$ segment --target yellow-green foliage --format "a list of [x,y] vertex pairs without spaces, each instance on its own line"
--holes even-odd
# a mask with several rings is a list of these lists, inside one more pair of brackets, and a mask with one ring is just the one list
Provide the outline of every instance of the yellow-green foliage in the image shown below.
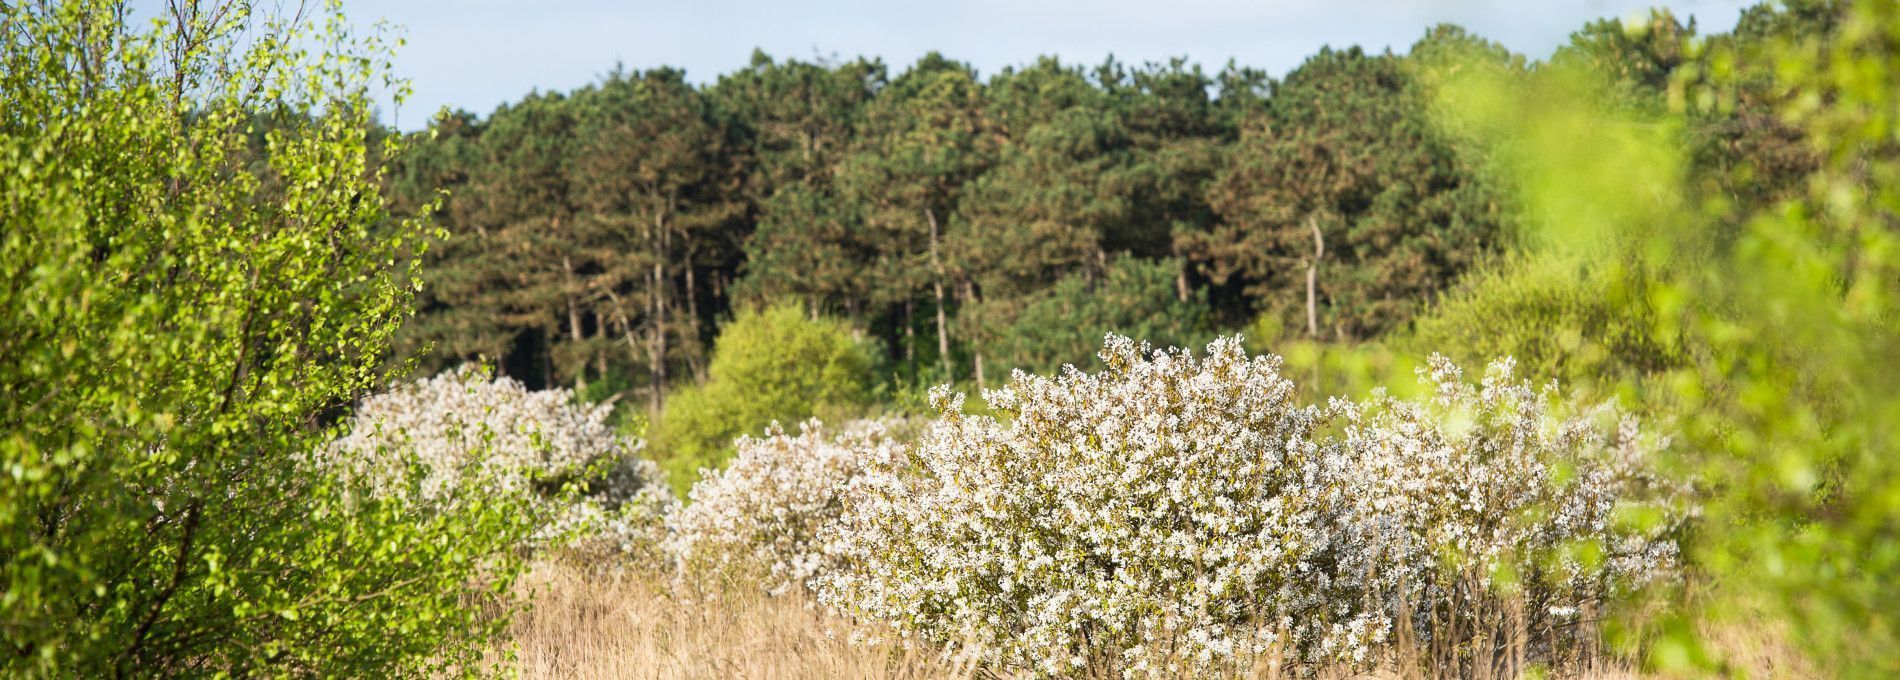
[[[371,88],[386,88],[386,44],[352,38],[333,4],[314,15],[322,31],[251,15],[248,3],[181,11],[176,24],[127,25],[122,3],[79,0],[0,6],[0,472],[0,677],[101,677],[248,676],[403,677],[477,670],[509,607],[502,602],[521,566],[513,552],[533,518],[517,501],[464,489],[448,489],[439,504],[377,496],[332,474],[310,454],[335,434],[324,423],[363,393],[392,378],[381,370],[393,331],[412,314],[414,248],[424,235],[421,220],[385,210],[376,158],[400,147],[367,148]],[[255,134],[258,111],[278,111],[280,125]]]
[[1624,379],[1636,379],[1684,365],[1679,334],[1659,330],[1640,278],[1612,263],[1591,262],[1582,258],[1520,254],[1474,272],[1416,320],[1412,334],[1398,343],[1416,354],[1442,353],[1461,363],[1474,364],[1489,357],[1513,357],[1521,374],[1536,380],[1554,380],[1575,389],[1612,385]]
[[1295,331],[1284,328],[1278,314],[1266,313],[1256,317],[1243,332],[1244,348],[1252,354],[1278,354],[1284,361],[1283,372],[1295,381],[1296,391],[1303,400],[1319,403],[1333,397],[1363,399],[1378,387],[1396,396],[1415,396],[1419,391],[1418,370],[1424,367],[1429,352],[1413,353],[1388,341],[1358,342],[1326,342],[1292,335]]
[[[1521,80],[1466,70],[1441,102],[1457,124],[1487,141],[1506,174],[1519,179],[1542,244],[1588,254],[1598,265],[1640,258],[1656,276],[1643,297],[1658,329],[1679,328],[1697,339],[1683,366],[1651,385],[1682,405],[1677,411],[1681,464],[1704,486],[1703,521],[1687,555],[1708,580],[1703,597],[1679,605],[1648,649],[1651,661],[1667,669],[1708,673],[1725,663],[1695,632],[1742,622],[1752,608],[1786,621],[1793,640],[1822,676],[1882,678],[1900,676],[1900,579],[1900,436],[1900,327],[1900,139],[1894,135],[1900,103],[1900,2],[1873,0],[1842,4],[1838,31],[1766,41],[1760,53],[1714,59],[1705,85],[1672,84],[1671,112],[1643,117],[1614,109],[1587,75],[1553,68]],[[1733,233],[1723,234],[1730,206],[1721,198],[1693,200],[1679,130],[1687,108],[1728,105],[1731,84],[1754,76],[1777,79],[1778,114],[1803,132],[1823,161],[1807,183],[1809,194],[1752,213]]]
[[812,319],[795,302],[741,313],[717,337],[707,383],[675,392],[655,429],[660,458],[676,490],[688,489],[701,467],[719,467],[731,456],[733,438],[743,434],[758,434],[773,421],[789,424],[817,415],[833,419],[870,401],[873,376],[869,352],[844,323],[828,318]]

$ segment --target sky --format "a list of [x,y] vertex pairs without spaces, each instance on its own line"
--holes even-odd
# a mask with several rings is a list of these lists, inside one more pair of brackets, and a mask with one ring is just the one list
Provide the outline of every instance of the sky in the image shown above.
[[1694,16],[1702,34],[1732,29],[1740,10],[1758,0],[976,0],[930,2],[854,0],[545,0],[537,3],[484,0],[345,0],[345,14],[361,24],[383,19],[403,27],[408,44],[396,56],[396,74],[411,79],[414,95],[397,110],[383,110],[383,119],[407,130],[421,128],[441,105],[484,114],[533,90],[570,90],[595,81],[619,63],[632,70],[664,65],[684,68],[690,81],[705,83],[746,65],[755,46],[778,58],[881,56],[894,74],[932,49],[969,63],[985,76],[1046,54],[1093,66],[1110,54],[1133,65],[1182,55],[1215,71],[1230,58],[1279,77],[1324,45],[1403,52],[1434,23],[1453,22],[1529,57],[1543,59],[1588,19],[1632,17],[1653,4],[1667,5],[1680,16]]

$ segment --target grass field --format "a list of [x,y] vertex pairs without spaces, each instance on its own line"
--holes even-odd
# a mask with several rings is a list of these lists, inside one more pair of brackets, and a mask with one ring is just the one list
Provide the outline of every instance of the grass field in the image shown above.
[[[510,630],[520,672],[524,678],[603,678],[742,678],[759,680],[946,679],[992,677],[918,649],[906,650],[896,645],[867,646],[847,643],[847,624],[822,612],[799,590],[773,598],[756,588],[732,587],[689,596],[665,579],[627,573],[607,575],[556,562],[538,563],[521,585],[532,606],[515,620]],[[1758,624],[1705,631],[1705,639],[1728,656],[1733,678],[1817,678],[1778,637],[1776,625]],[[1389,665],[1369,671],[1318,670],[1314,677],[1322,679],[1435,680],[1443,676],[1426,667],[1403,672]],[[1629,680],[1662,677],[1637,671],[1623,661],[1602,660],[1592,668],[1539,676],[1585,680]],[[1299,676],[1263,667],[1236,677],[1268,679]]]

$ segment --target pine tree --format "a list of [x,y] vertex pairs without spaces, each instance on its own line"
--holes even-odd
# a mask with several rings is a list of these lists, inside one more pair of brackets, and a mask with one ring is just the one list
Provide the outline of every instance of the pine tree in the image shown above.
[[1221,221],[1211,230],[1186,234],[1184,240],[1198,266],[1216,283],[1238,283],[1259,312],[1280,316],[1286,328],[1304,327],[1312,337],[1344,340],[1368,338],[1403,324],[1419,305],[1496,243],[1505,215],[1503,208],[1425,117],[1420,91],[1403,58],[1351,50],[1324,49],[1275,86],[1265,115],[1249,123],[1208,198]]

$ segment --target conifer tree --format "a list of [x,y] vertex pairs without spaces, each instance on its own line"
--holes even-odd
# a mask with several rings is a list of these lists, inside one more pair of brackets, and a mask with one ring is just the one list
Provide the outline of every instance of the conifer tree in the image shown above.
[[1197,263],[1215,283],[1238,282],[1259,312],[1280,316],[1286,328],[1303,328],[1318,338],[1348,340],[1372,337],[1405,322],[1418,306],[1496,242],[1505,216],[1502,205],[1464,165],[1426,117],[1418,86],[1401,57],[1327,48],[1275,85],[1266,114],[1248,125],[1208,197],[1220,221],[1212,230],[1187,234],[1186,243]]

